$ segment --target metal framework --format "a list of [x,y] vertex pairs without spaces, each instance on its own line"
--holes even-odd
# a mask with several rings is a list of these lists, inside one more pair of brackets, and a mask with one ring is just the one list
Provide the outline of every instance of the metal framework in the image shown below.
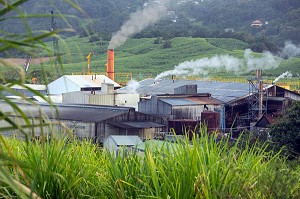
[[[248,79],[249,85],[248,107],[248,118],[252,121],[256,121],[263,115],[267,113],[267,90],[264,90],[263,87],[263,82],[261,78],[262,77],[256,77],[258,78]],[[265,101],[264,99],[265,97]]]

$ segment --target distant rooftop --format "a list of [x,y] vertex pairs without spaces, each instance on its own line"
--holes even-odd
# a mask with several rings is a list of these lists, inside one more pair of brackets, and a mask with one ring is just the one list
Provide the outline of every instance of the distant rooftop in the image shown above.
[[[167,80],[160,80],[154,81],[156,80],[148,78],[139,82],[139,86],[135,91],[140,94],[151,95],[168,94],[174,94],[174,89],[181,86],[188,85],[197,84],[197,93],[210,93],[212,97],[217,99],[225,103],[243,96],[249,94],[249,83],[223,82],[212,81],[182,80],[174,80],[176,81],[165,79]],[[128,88],[124,87],[116,91],[120,92],[126,92]]]

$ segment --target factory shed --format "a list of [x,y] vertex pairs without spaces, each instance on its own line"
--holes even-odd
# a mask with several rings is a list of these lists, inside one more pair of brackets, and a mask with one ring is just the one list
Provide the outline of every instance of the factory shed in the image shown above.
[[[166,123],[162,117],[154,116],[136,112],[134,108],[128,107],[105,106],[89,105],[72,105],[58,104],[54,107],[45,104],[35,105],[20,103],[15,104],[29,117],[31,122],[35,124],[38,124],[50,122],[52,126],[51,130],[49,130],[49,134],[64,134],[66,131],[66,127],[79,139],[91,139],[97,142],[103,142],[105,138],[112,134],[122,135],[123,132],[116,131],[113,129],[111,130],[109,123],[114,123],[130,121],[146,121],[158,123]],[[15,113],[11,106],[3,102],[0,103],[0,108],[4,114],[6,113],[10,115],[10,118],[20,124],[25,124],[25,121],[21,118],[19,114]],[[39,126],[33,130],[28,129],[29,135],[41,136],[41,130]],[[20,133],[16,131],[8,131],[3,133],[6,135],[14,135]],[[2,127],[11,126],[2,119],[0,125]],[[127,131],[127,135],[131,135],[131,131]]]
[[131,136],[121,135],[111,135],[105,139],[103,143],[104,148],[105,148],[116,155],[118,155],[120,150],[130,150],[134,148],[136,146],[142,143],[142,141],[139,136],[129,135]]
[[114,84],[114,89],[117,89],[121,87],[121,86],[112,80],[107,77],[103,75],[65,75],[48,84],[48,94],[51,95],[60,95],[64,93],[78,91],[92,91],[101,90],[101,84],[104,83]]
[[[264,110],[263,108],[264,115],[271,115],[275,117],[278,117],[282,116],[292,103],[295,100],[300,100],[300,94],[296,92],[285,89],[276,85],[268,85],[264,87],[264,94],[262,98],[262,103],[264,106]],[[251,101],[251,96],[259,94],[257,93],[252,93],[247,95],[246,95],[226,103],[226,128],[230,128],[234,127],[243,126],[251,129],[251,122],[256,122],[262,117],[258,117],[256,120],[250,117],[252,113],[249,107],[251,103],[259,103],[255,101]],[[259,109],[253,109],[254,114],[258,115]]]
[[[157,95],[151,96],[150,100],[149,98],[140,99],[138,111],[149,114],[155,114],[168,116],[168,125],[169,131],[175,131],[176,134],[184,134],[195,130],[199,128],[201,121],[208,121],[208,115],[210,118],[211,115],[202,113],[209,111],[216,113],[215,121],[209,120],[215,128],[209,130],[213,131],[222,127],[219,125],[223,123],[224,118],[220,116],[223,115],[223,110],[224,104],[219,100],[214,98],[208,93],[199,93],[191,95],[179,94]],[[179,90],[184,91],[189,90],[189,88],[179,88]],[[176,94],[178,91],[176,89]]]

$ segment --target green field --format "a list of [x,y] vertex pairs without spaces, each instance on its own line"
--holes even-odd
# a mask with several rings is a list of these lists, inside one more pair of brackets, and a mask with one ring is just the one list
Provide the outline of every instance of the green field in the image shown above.
[[[239,58],[243,58],[244,54],[244,49],[248,49],[248,44],[239,40],[227,38],[190,38],[181,37],[171,39],[171,48],[163,48],[163,43],[158,44],[154,44],[155,38],[129,39],[126,43],[119,48],[115,50],[115,73],[132,73],[134,78],[141,79],[149,76],[154,77],[158,74],[164,71],[173,69],[177,65],[182,62],[191,60],[195,60],[207,57],[212,57],[216,55],[230,55]],[[101,41],[90,43],[88,38],[71,37],[59,40],[59,50],[62,55],[62,63],[64,74],[81,73],[87,73],[87,63],[86,56],[89,52],[93,52],[91,59],[91,69],[93,73],[100,73],[105,72],[106,56],[108,41]],[[268,70],[263,72],[264,75],[273,76],[277,76],[288,70],[295,75],[300,73],[300,58],[296,57],[288,60],[281,60],[280,66],[275,70]],[[42,66],[54,76],[55,70],[53,63],[49,62],[42,65],[32,65],[29,72],[41,69]],[[211,76],[238,76],[231,73],[224,72],[212,73]],[[40,51],[37,56],[41,57],[50,55]],[[52,42],[46,42],[50,49],[52,48]],[[256,52],[254,56],[260,56]],[[249,75],[244,73],[238,75]]]

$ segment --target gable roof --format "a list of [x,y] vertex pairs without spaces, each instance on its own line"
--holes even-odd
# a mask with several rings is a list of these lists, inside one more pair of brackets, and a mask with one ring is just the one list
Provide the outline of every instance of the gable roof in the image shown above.
[[140,138],[141,137],[135,136],[118,135],[110,135],[106,140],[110,139],[118,146],[134,146],[143,142],[142,141]]
[[255,124],[254,126],[257,127],[266,128],[270,125],[276,123],[276,118],[272,117],[274,116],[268,115],[263,115]]

